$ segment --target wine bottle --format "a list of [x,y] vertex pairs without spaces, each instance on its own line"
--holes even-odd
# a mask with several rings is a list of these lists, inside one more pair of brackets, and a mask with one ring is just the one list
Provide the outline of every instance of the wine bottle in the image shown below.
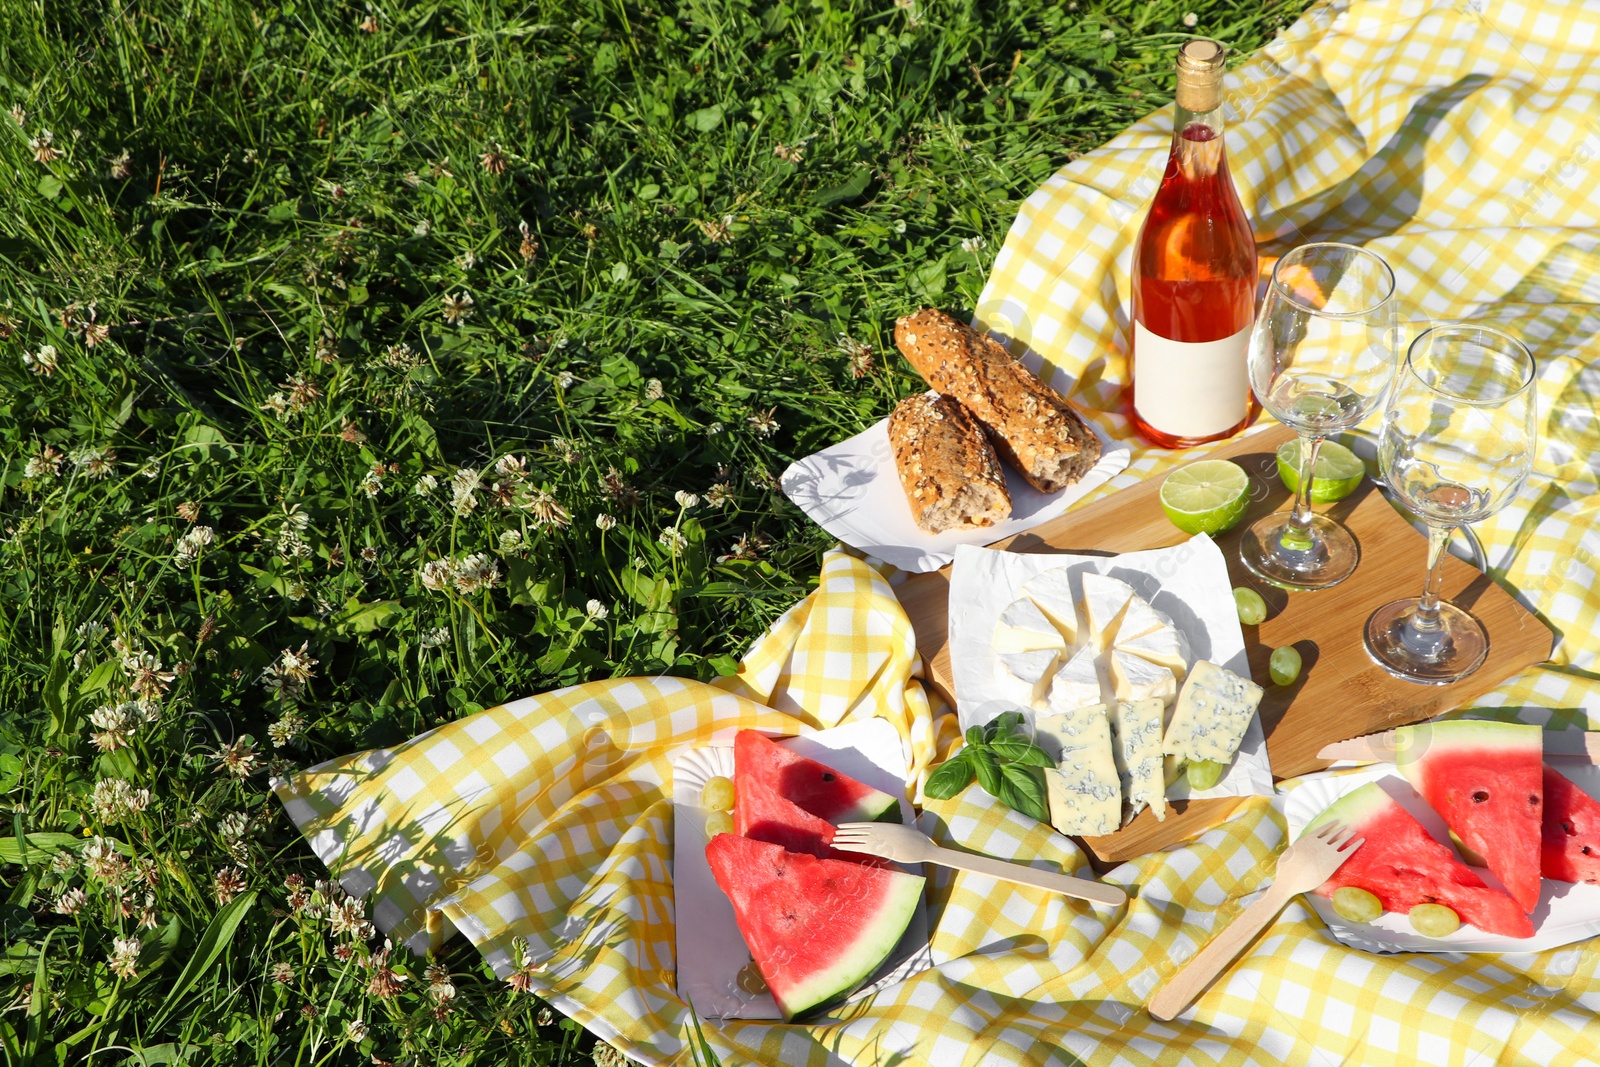
[[1246,358],[1254,316],[1257,269],[1254,237],[1230,176],[1225,149],[1221,85],[1225,49],[1216,41],[1197,39],[1186,42],[1179,51],[1174,134],[1165,173],[1149,207],[1136,242],[1132,270],[1133,324],[1128,410],[1135,428],[1152,443],[1169,448],[1187,447],[1231,436],[1249,421],[1251,399]]

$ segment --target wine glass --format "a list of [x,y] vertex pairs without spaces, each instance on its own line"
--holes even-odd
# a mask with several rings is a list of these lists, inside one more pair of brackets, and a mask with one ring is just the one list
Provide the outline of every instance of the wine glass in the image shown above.
[[1466,676],[1483,664],[1490,643],[1482,624],[1462,608],[1441,599],[1442,559],[1454,528],[1480,520],[1502,509],[1521,490],[1531,471],[1535,444],[1534,359],[1522,343],[1497,329],[1475,325],[1443,325],[1424,331],[1410,346],[1385,413],[1379,440],[1379,465],[1389,489],[1429,526],[1428,571],[1422,595],[1394,601],[1376,609],[1367,622],[1363,641],[1374,661],[1398,677],[1426,684],[1447,684]]
[[1248,366],[1253,392],[1266,410],[1299,433],[1299,489],[1292,509],[1260,519],[1241,536],[1241,562],[1266,582],[1292,591],[1323,589],[1344,580],[1356,569],[1360,547],[1342,523],[1311,511],[1313,473],[1322,442],[1330,435],[1354,427],[1377,409],[1392,381],[1400,349],[1394,273],[1379,255],[1357,246],[1337,243],[1313,243],[1294,249],[1278,261],[1250,340]]

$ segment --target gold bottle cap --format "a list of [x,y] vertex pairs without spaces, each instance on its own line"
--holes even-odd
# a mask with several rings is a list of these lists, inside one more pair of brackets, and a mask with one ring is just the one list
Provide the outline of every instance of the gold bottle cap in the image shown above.
[[1221,103],[1221,82],[1224,71],[1225,49],[1219,42],[1208,39],[1195,39],[1187,42],[1180,48],[1177,65],[1177,86],[1176,99],[1178,106],[1192,112],[1207,112],[1215,110]]

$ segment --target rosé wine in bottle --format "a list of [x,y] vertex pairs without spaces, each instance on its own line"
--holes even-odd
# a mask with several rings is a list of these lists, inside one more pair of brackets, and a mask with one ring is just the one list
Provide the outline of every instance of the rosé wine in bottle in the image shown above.
[[1214,40],[1187,41],[1179,52],[1174,135],[1167,166],[1136,240],[1132,271],[1133,320],[1128,406],[1133,425],[1147,440],[1162,447],[1183,448],[1231,436],[1244,426],[1252,413],[1246,355],[1254,317],[1257,268],[1255,241],[1229,172],[1225,150],[1221,88],[1224,48]]

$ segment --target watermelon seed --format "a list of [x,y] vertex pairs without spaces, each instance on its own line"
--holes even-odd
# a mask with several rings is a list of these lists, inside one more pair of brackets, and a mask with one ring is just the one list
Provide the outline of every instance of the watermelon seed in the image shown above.
[[1581,847],[1581,853],[1587,856],[1592,854],[1592,849],[1590,845],[1585,845]]
[[822,780],[825,782],[831,782],[837,778],[834,774],[825,772],[822,776]]
[[1570,821],[1563,821],[1562,824],[1564,831],[1568,836],[1575,836],[1576,832],[1573,823]]
[[1489,795],[1487,791],[1479,790],[1473,793],[1471,798],[1474,803],[1484,803],[1489,799]]
[[1540,805],[1541,801],[1539,796],[1530,794],[1529,799],[1530,806],[1536,807]]

